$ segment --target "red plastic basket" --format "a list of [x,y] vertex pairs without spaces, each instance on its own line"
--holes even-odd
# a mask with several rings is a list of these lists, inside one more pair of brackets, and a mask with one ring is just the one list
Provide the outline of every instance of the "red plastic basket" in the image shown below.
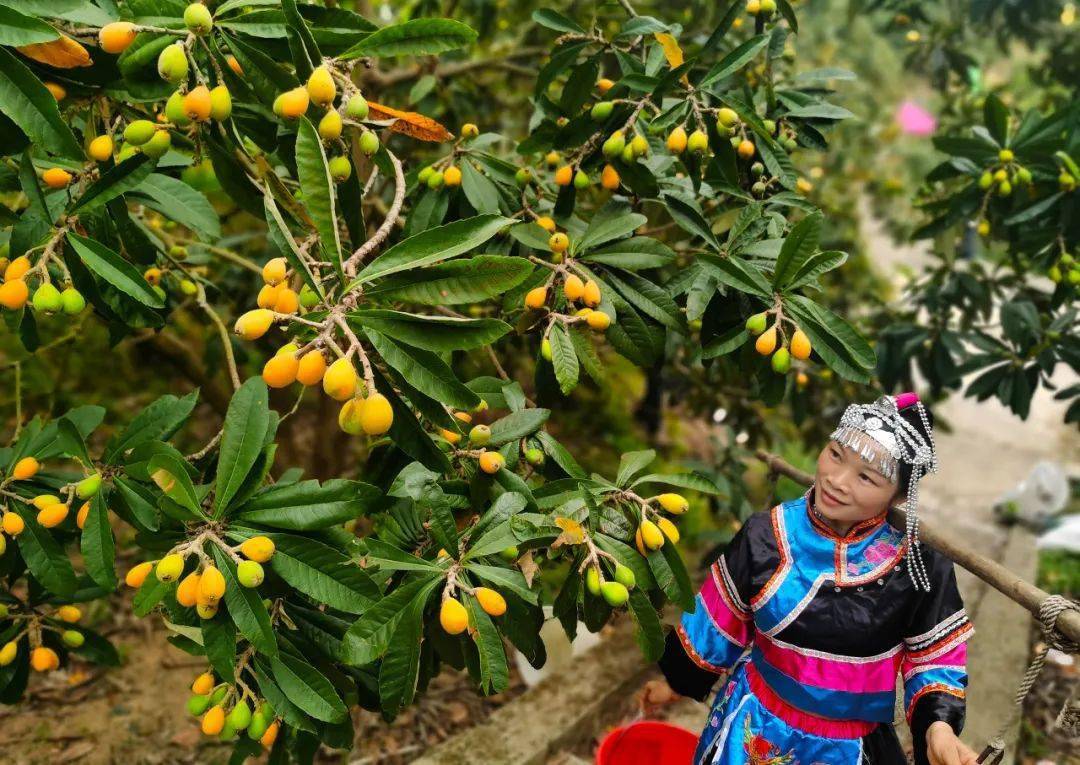
[[596,754],[596,765],[689,765],[692,761],[699,737],[694,733],[681,727],[658,721],[641,721],[612,730],[601,742]]

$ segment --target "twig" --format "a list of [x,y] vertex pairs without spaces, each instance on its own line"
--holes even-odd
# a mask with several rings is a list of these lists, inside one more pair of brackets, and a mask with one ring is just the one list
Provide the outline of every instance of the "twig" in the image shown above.
[[217,328],[224,350],[234,390],[240,387],[240,380],[232,347],[230,335],[224,324],[207,300],[204,286],[200,283],[196,283],[198,288],[197,301],[200,306],[208,315]]
[[390,208],[382,224],[369,240],[359,247],[346,262],[345,270],[348,277],[355,276],[358,265],[362,262],[363,258],[382,244],[389,235],[395,224],[404,201],[406,187],[403,169],[401,162],[393,153],[387,150],[387,154],[393,166],[395,175],[395,195]]

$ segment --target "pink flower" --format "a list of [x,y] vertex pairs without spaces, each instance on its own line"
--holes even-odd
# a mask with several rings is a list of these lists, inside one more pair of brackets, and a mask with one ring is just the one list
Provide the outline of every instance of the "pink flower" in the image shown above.
[[922,137],[930,136],[936,131],[937,122],[934,116],[921,106],[911,101],[904,101],[898,108],[896,114],[896,120],[904,133]]
[[876,565],[894,557],[897,551],[895,546],[883,540],[878,540],[868,547],[865,554],[866,559],[873,565]]

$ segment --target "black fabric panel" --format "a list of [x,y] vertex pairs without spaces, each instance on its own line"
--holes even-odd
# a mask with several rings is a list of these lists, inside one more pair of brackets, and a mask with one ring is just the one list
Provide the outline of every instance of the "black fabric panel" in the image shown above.
[[942,692],[931,692],[919,698],[915,706],[910,725],[914,744],[915,761],[916,765],[929,765],[926,741],[926,733],[932,723],[938,721],[947,722],[958,736],[962,732],[966,715],[966,705],[964,699]]
[[675,630],[670,630],[667,635],[664,652],[658,664],[672,690],[681,695],[700,701],[704,701],[720,676],[710,671],[702,669],[688,657]]

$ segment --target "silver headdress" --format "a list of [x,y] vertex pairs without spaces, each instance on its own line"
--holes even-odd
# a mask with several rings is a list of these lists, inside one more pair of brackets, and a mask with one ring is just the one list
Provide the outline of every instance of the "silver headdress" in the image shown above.
[[[907,464],[911,469],[906,502],[906,532],[910,575],[917,588],[929,591],[930,583],[919,551],[918,481],[928,472],[938,472],[938,462],[932,431],[925,408],[915,393],[904,393],[897,396],[882,396],[871,404],[852,404],[848,406],[831,438],[859,453],[865,461],[873,463],[894,484],[898,482],[900,463]],[[900,415],[900,411],[915,406],[927,436]],[[873,443],[884,449],[873,448]]]

